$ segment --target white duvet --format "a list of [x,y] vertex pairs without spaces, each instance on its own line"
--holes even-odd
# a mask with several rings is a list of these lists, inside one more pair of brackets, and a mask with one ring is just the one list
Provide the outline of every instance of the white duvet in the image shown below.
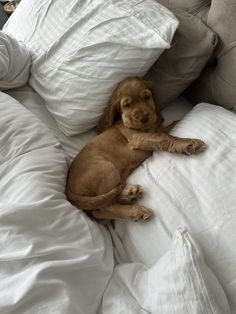
[[113,257],[111,241],[104,227],[100,227],[89,219],[82,212],[77,210],[67,201],[64,193],[67,168],[64,151],[43,124],[19,103],[6,94],[0,93],[0,226],[0,313],[30,314],[35,313],[55,313],[59,314],[72,313],[91,314],[96,312],[113,269]]

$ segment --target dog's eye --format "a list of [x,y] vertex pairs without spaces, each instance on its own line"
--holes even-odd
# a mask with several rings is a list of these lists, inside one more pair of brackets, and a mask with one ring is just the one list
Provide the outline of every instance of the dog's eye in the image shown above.
[[130,102],[124,102],[123,106],[124,108],[128,108],[131,107],[132,103]]
[[150,100],[151,96],[152,95],[145,95],[144,98],[145,102],[146,101]]

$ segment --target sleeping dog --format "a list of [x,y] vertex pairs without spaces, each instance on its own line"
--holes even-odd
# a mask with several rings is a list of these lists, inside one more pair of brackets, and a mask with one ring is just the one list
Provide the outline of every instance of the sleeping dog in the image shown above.
[[87,144],[74,159],[69,169],[66,190],[67,198],[77,207],[86,211],[89,215],[94,217],[99,222],[105,224],[112,219],[128,219],[136,221],[144,221],[152,216],[152,211],[145,207],[133,203],[141,198],[143,193],[142,187],[138,184],[134,185],[126,184],[125,182],[128,176],[146,159],[151,155],[153,151],[166,151],[172,153],[180,153],[188,155],[200,153],[206,149],[206,144],[199,139],[180,138],[169,135],[166,129],[161,126],[164,120],[161,114],[158,110],[158,105],[154,93],[154,89],[152,83],[137,77],[131,77],[122,81],[114,91],[106,108],[97,126],[98,135]]

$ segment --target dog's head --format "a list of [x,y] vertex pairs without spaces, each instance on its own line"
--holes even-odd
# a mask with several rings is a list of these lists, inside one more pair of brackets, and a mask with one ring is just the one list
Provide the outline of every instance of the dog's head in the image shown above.
[[97,126],[98,133],[100,133],[111,127],[118,118],[121,117],[125,127],[145,131],[149,130],[161,125],[164,120],[161,114],[158,110],[158,106],[155,95],[153,85],[151,82],[142,79],[137,77],[130,77],[121,82],[113,93],[108,105],[103,114]]

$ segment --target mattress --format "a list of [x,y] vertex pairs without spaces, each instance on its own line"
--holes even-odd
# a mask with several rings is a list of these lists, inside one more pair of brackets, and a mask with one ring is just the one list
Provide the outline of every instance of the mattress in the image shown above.
[[[167,311],[155,312],[156,304],[154,294],[149,291],[150,279],[155,285],[158,281],[157,273],[152,271],[144,278],[145,288],[141,289],[143,282],[139,284],[134,280],[137,268],[142,274],[144,267],[153,270],[155,266],[173,245],[172,236],[179,225],[185,225],[191,232],[199,244],[207,263],[216,275],[225,292],[229,302],[232,314],[236,313],[235,293],[236,289],[236,271],[235,267],[236,253],[234,247],[236,236],[236,195],[235,191],[236,181],[236,119],[234,114],[220,107],[208,104],[200,104],[194,108],[183,98],[179,98],[167,107],[163,113],[167,123],[177,119],[182,119],[172,131],[175,136],[201,138],[208,144],[208,149],[201,155],[188,157],[161,152],[155,153],[138,168],[128,179],[129,183],[141,184],[144,188],[144,198],[138,202],[154,210],[155,217],[147,223],[139,224],[131,222],[117,221],[106,228],[102,226],[96,226],[95,230],[88,217],[82,213],[83,221],[82,226],[77,216],[62,196],[63,186],[58,186],[66,177],[66,166],[62,164],[62,179],[56,170],[51,174],[59,181],[54,183],[58,188],[58,192],[53,196],[45,192],[37,197],[37,201],[33,203],[34,214],[37,214],[37,204],[42,204],[45,214],[48,206],[51,212],[59,210],[59,217],[66,217],[66,233],[70,228],[74,238],[76,228],[83,230],[82,235],[85,239],[82,245],[82,251],[75,252],[86,262],[76,269],[75,264],[78,257],[70,254],[70,250],[65,244],[65,258],[69,258],[71,264],[81,275],[83,285],[86,275],[89,280],[93,280],[90,273],[83,266],[88,263],[96,273],[96,265],[103,264],[101,276],[93,278],[104,289],[99,295],[96,289],[92,290],[90,294],[99,296],[95,304],[91,305],[93,309],[98,307],[98,299],[104,291],[109,281],[109,288],[105,294],[103,313],[111,313],[105,309],[112,309],[111,304],[116,304],[115,313],[140,313],[173,313]],[[58,160],[63,157],[63,151],[68,165],[78,152],[95,134],[93,130],[79,136],[67,137],[59,131],[55,122],[45,108],[44,101],[28,86],[7,92],[42,121],[36,129],[41,128],[39,139],[38,149],[47,142],[46,148],[47,154],[41,157],[50,164],[50,151],[53,147],[61,156],[54,160],[58,168]],[[110,249],[112,244],[117,263],[129,268],[119,273],[113,271],[113,260]],[[61,277],[56,276],[59,281],[58,295],[53,299],[53,303],[63,294],[63,272]],[[72,303],[68,301],[68,289],[71,285],[65,289],[64,302],[68,302],[69,306],[75,301],[76,295],[72,293]],[[46,275],[44,279],[48,288],[53,287],[53,282]],[[38,251],[44,256],[54,248],[48,244],[46,250]],[[45,228],[41,229],[52,236],[50,232],[51,225],[45,221]],[[119,289],[126,291],[121,298],[115,297]],[[18,192],[14,194],[24,203],[24,197]],[[25,289],[25,295],[29,297],[31,293],[28,285]],[[114,293],[114,287],[121,281],[121,277],[125,272],[121,284]],[[83,311],[88,304],[84,301],[80,313],[87,313]],[[149,299],[143,302],[147,290],[150,295]],[[52,309],[51,298],[46,308]],[[94,249],[86,253],[86,245]],[[66,308],[63,302],[58,313],[62,313],[61,308]],[[26,110],[21,113],[30,119]],[[70,281],[73,272],[70,267],[69,271]],[[86,294],[81,293],[80,299],[86,298]],[[75,308],[64,313],[75,313]],[[224,313],[210,310],[206,313]],[[20,123],[15,126],[15,131],[21,127]],[[58,215],[55,223],[61,224]],[[32,280],[32,287],[39,283]],[[63,200],[61,204],[57,201],[58,197]],[[108,229],[112,242],[107,237]],[[68,235],[61,238],[66,242]],[[56,259],[58,254],[56,249],[56,255],[51,255]],[[36,243],[41,240],[38,234]],[[72,287],[79,283],[74,281]],[[117,277],[109,277],[113,273]],[[47,199],[51,202],[49,207]],[[95,313],[92,309],[89,313]],[[71,218],[76,220],[72,223]],[[32,249],[36,251],[33,244]]]

